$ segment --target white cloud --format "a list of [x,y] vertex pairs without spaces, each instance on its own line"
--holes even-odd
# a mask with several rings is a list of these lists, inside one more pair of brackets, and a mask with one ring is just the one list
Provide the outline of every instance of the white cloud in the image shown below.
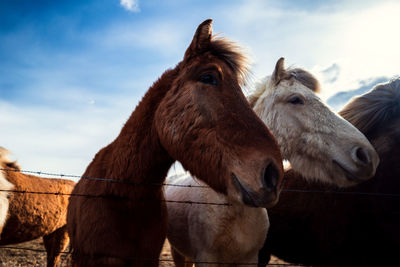
[[[115,64],[105,68],[101,60],[97,60],[98,54],[82,57],[83,62],[67,61],[69,56],[58,60],[68,66],[58,71],[36,69],[35,80],[43,81],[34,88],[46,98],[78,106],[75,110],[63,110],[53,107],[16,106],[0,101],[0,125],[7,125],[0,130],[1,145],[11,150],[24,169],[81,174],[98,150],[113,140],[134,108],[137,100],[166,67],[172,67],[181,59],[197,25],[205,18],[213,17],[215,32],[219,32],[251,50],[255,64],[253,70],[254,76],[261,77],[271,74],[276,62],[281,56],[285,57],[288,66],[295,64],[310,71],[318,76],[323,86],[322,97],[327,98],[337,92],[358,87],[360,81],[372,77],[384,76],[390,77],[398,73],[398,64],[400,60],[399,37],[397,33],[398,15],[400,11],[400,4],[375,2],[373,7],[361,1],[357,8],[347,8],[347,1],[337,4],[341,7],[328,12],[324,9],[311,11],[306,9],[300,10],[281,8],[270,1],[246,1],[239,5],[234,3],[223,9],[208,9],[212,13],[198,12],[192,16],[186,16],[183,24],[181,15],[174,13],[169,16],[148,20],[110,24],[106,29],[90,34],[94,47],[103,49],[101,55],[106,55],[114,49],[132,53],[139,58],[130,65]],[[85,80],[85,76],[79,76],[79,68],[75,72],[70,66],[84,66],[87,70],[98,66],[104,69],[100,72],[94,72],[100,79],[100,85],[106,88],[113,88],[113,82],[124,92],[136,90],[137,99],[128,101],[127,95],[121,95],[121,91],[111,91],[108,96],[101,92],[84,94],[86,88],[81,88],[79,83],[64,89],[62,94],[58,94],[60,84],[66,84],[73,78],[79,81]],[[150,54],[143,53],[151,63],[140,65],[140,76],[123,76],[132,73],[134,64],[138,64],[142,48],[151,49]],[[138,1],[120,0],[120,4],[126,9],[139,12]],[[119,79],[110,79],[110,75],[114,75]],[[121,75],[114,74],[120,70]],[[181,171],[181,167],[177,167],[177,171]]]
[[332,65],[324,70],[322,70],[323,77],[324,79],[323,81],[326,83],[334,83],[338,79],[340,72],[340,68],[338,64],[337,63],[333,63]]
[[140,12],[139,3],[138,5],[138,0],[120,0],[120,5],[122,6],[127,10],[133,12]]
[[97,151],[115,139],[137,102],[138,98],[126,96],[103,96],[102,102],[107,104],[99,106],[94,103],[90,105],[77,105],[67,110],[54,107],[49,107],[11,104],[0,100],[0,125],[4,125],[0,131],[1,145],[13,153],[13,157],[17,159],[22,169],[27,170],[78,175],[81,175]]
[[[254,58],[254,65],[253,72],[257,78],[271,74],[277,60],[282,56],[286,58],[287,65],[296,65],[310,71],[317,76],[322,84],[322,98],[326,99],[338,91],[348,90],[352,88],[357,88],[359,81],[374,77],[398,75],[398,62],[400,62],[400,35],[397,34],[398,16],[400,12],[400,3],[383,1],[377,2],[355,3],[351,1],[338,2],[333,6],[322,7],[318,9],[286,9],[281,7],[273,1],[251,1],[223,10],[224,32],[229,32],[228,36],[238,40],[240,44],[250,47]],[[336,66],[337,71],[330,73],[332,79],[321,73],[332,65]],[[232,14],[240,14],[240,16],[232,16]]]

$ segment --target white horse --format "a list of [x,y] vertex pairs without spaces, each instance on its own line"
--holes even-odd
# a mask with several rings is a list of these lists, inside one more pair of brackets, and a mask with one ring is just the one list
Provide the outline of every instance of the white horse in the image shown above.
[[[343,187],[354,185],[373,176],[379,161],[377,153],[362,133],[349,123],[333,112],[323,103],[315,93],[319,91],[319,83],[311,74],[299,68],[291,69],[284,69],[284,59],[280,58],[277,63],[273,74],[257,85],[255,92],[249,99],[250,104],[259,117],[264,121],[276,138],[281,150],[283,158],[289,161],[293,169],[301,174],[307,179],[317,180]],[[168,229],[168,237],[176,266],[192,266],[192,261],[198,266],[231,266],[248,264],[252,266],[257,263],[257,255],[265,240],[269,226],[268,216],[266,209],[249,207],[214,191],[209,188],[191,188],[175,186],[166,186],[165,191],[166,200],[217,203],[230,202],[232,206],[190,204],[167,202],[169,218]],[[190,175],[176,178],[170,178],[167,182],[177,185],[204,185],[201,181],[194,180]],[[295,199],[292,205],[296,205]]]

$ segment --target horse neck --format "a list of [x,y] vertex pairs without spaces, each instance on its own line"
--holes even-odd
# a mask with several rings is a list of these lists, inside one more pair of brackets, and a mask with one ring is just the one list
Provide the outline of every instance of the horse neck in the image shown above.
[[138,183],[155,183],[162,182],[174,160],[164,149],[160,144],[156,130],[154,128],[154,118],[158,105],[170,87],[177,74],[176,69],[166,71],[153,85],[148,91],[134,111],[122,129],[119,135],[111,144],[99,151],[95,158],[89,166],[84,175],[91,177],[102,177],[122,181]]
[[264,213],[265,208],[256,208],[247,206],[241,203],[234,203],[236,204],[232,204],[232,206],[228,207],[228,212],[229,212],[234,215],[234,217],[241,221],[245,222],[250,218],[256,218],[261,216],[259,215]]

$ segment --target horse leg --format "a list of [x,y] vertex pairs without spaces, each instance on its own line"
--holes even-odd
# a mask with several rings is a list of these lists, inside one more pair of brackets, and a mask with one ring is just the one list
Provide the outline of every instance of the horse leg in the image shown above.
[[174,262],[176,266],[177,267],[192,267],[193,265],[190,261],[190,260],[180,253],[174,248],[171,245],[171,252]]
[[43,236],[44,245],[47,253],[47,265],[48,267],[52,267],[56,266],[59,262],[61,254],[66,248],[68,245],[69,241],[69,237],[67,231],[66,226],[63,226],[50,234],[45,236]]

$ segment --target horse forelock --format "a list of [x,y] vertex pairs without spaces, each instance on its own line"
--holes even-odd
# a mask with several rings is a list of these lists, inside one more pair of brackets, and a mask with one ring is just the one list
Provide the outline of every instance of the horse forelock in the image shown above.
[[[286,70],[283,76],[278,83],[275,82],[274,84],[279,84],[279,82],[287,80],[288,81],[292,79],[295,80],[315,93],[320,93],[320,85],[318,80],[310,73],[300,68],[290,68]],[[248,97],[248,100],[251,107],[254,107],[258,99],[263,95],[264,91],[268,89],[269,85],[272,86],[271,82],[272,76],[268,76],[262,80],[257,84],[253,94]]]
[[290,69],[290,68],[286,70],[286,74],[282,80],[290,80],[292,77],[303,85],[311,90],[315,93],[319,93],[320,91],[320,85],[317,79],[310,73],[300,68],[296,68]]
[[239,79],[239,83],[243,86],[246,82],[250,72],[250,62],[248,58],[245,54],[242,48],[235,43],[225,38],[221,37],[213,37],[209,47],[209,51],[214,55],[226,62],[231,69],[236,73]]
[[400,78],[396,78],[386,83],[378,84],[371,90],[363,95],[353,98],[339,113],[342,117],[351,123],[366,135],[376,132],[393,120],[400,117]]

